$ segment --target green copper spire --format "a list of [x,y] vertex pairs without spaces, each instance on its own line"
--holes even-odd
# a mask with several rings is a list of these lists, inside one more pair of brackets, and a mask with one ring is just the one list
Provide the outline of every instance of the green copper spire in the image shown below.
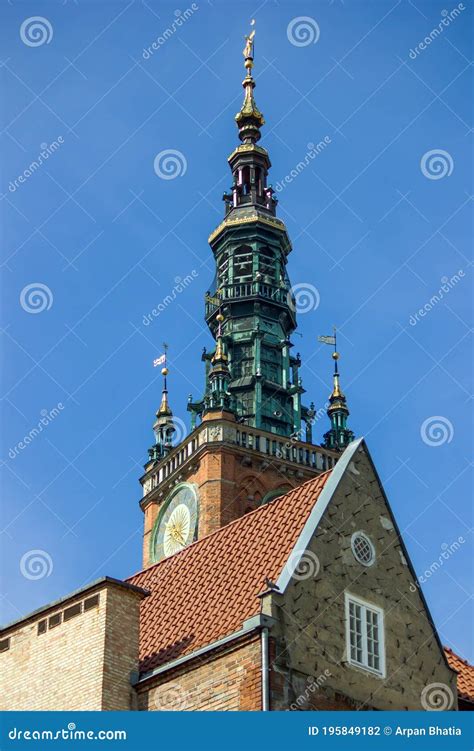
[[[296,308],[287,271],[287,259],[292,247],[284,222],[276,216],[277,201],[268,179],[271,163],[267,150],[257,144],[264,119],[255,102],[254,95],[255,82],[252,75],[254,59],[254,29],[246,39],[244,62],[247,73],[243,83],[245,93],[243,105],[236,118],[241,143],[233,150],[228,159],[232,180],[231,188],[223,195],[225,207],[224,219],[208,238],[216,265],[215,279],[206,296],[206,321],[216,344],[215,352],[203,353],[206,370],[205,394],[199,402],[189,398],[188,409],[192,413],[191,428],[195,428],[196,420],[211,409],[224,408],[232,412],[240,423],[282,436],[311,439],[311,424],[314,410],[303,406],[301,401],[304,391],[299,371],[301,361],[298,354],[293,355],[291,337],[296,327]],[[302,428],[302,422],[306,422],[306,432]]]
[[161,402],[156,414],[156,419],[153,425],[153,429],[155,437],[155,443],[148,451],[150,460],[159,460],[165,456],[171,450],[173,437],[175,430],[173,419],[173,414],[168,401],[167,376],[169,371],[166,365],[166,361],[167,345],[165,345],[165,364],[161,371],[163,378],[163,385]]
[[225,346],[223,342],[222,327],[224,317],[220,312],[217,316],[218,325],[217,336],[217,344],[215,352],[211,359],[211,367],[209,371],[208,378],[210,387],[204,399],[205,408],[204,413],[215,410],[224,411],[233,411],[233,399],[228,389],[231,378]]
[[[332,355],[334,362],[333,390],[329,398],[329,405],[327,413],[331,423],[331,429],[325,433],[323,445],[327,448],[337,450],[343,450],[354,438],[354,434],[351,430],[347,428],[347,419],[350,413],[346,402],[346,398],[340,387],[340,375],[338,369],[339,352],[334,351]],[[334,345],[335,343],[335,334],[334,336]]]

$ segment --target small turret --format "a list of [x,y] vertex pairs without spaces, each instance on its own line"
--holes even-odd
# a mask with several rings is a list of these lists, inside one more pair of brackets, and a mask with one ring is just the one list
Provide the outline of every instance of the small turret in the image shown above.
[[156,414],[156,419],[153,425],[153,429],[155,437],[155,443],[148,451],[150,460],[160,460],[172,449],[173,445],[172,443],[175,430],[173,419],[173,414],[168,401],[167,377],[169,372],[166,366],[166,358],[165,365],[161,371],[163,378],[163,385],[161,402]]
[[329,405],[327,413],[331,423],[331,429],[325,433],[323,445],[327,448],[335,450],[343,450],[354,438],[354,434],[351,430],[347,428],[347,419],[350,413],[347,405],[346,398],[340,387],[340,375],[338,369],[339,352],[334,351],[332,357],[334,361],[333,390],[329,398]]
[[206,395],[204,400],[205,404],[205,412],[216,410],[224,410],[228,411],[232,410],[232,403],[233,401],[228,389],[231,378],[228,362],[228,357],[225,351],[225,346],[223,341],[222,326],[224,319],[223,313],[219,313],[216,318],[218,325],[216,347],[215,353],[211,358],[211,367],[209,373],[209,382],[210,390]]

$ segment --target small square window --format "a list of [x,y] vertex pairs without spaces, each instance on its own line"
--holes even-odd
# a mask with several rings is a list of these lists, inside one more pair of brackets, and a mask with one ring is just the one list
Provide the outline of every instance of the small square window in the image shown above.
[[51,616],[48,620],[48,626],[50,629],[53,628],[61,623],[62,619],[62,613],[60,612]]
[[80,614],[82,609],[82,603],[78,603],[64,610],[64,620],[65,622],[74,617]]
[[98,606],[99,602],[99,595],[96,595],[89,598],[84,601],[84,611],[86,611],[95,607]]
[[37,634],[39,635],[45,633],[47,630],[47,621],[46,619],[39,622],[38,623],[37,630]]
[[6,651],[10,649],[10,638],[7,638],[0,641],[0,652],[2,652]]
[[346,594],[345,600],[346,610],[346,644],[349,663],[375,673],[381,676],[385,676],[384,627],[384,617],[383,610],[352,595]]

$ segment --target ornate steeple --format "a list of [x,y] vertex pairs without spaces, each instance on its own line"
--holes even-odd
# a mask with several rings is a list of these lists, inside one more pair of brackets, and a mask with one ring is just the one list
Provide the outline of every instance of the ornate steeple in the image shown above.
[[[264,119],[254,100],[255,82],[253,76],[255,29],[247,36],[243,52],[246,75],[243,82],[244,102],[236,118],[241,144],[235,148],[228,159],[232,175],[232,185],[229,192],[224,193],[225,213],[223,221],[208,238],[216,263],[216,278],[206,297],[206,320],[216,343],[215,354],[204,352],[203,357],[206,364],[206,382],[205,393],[201,401],[188,400],[188,409],[192,414],[192,427],[196,426],[196,418],[221,405],[232,411],[240,423],[283,436],[303,436],[302,421],[307,423],[306,436],[311,437],[311,410],[302,405],[301,397],[304,393],[299,372],[300,358],[291,354],[291,336],[296,327],[295,304],[286,268],[291,245],[284,222],[276,216],[277,201],[267,179],[271,165],[268,152],[257,144]],[[225,317],[225,327],[220,319],[222,313]]]
[[168,401],[167,377],[169,372],[166,363],[167,344],[165,348],[164,360],[165,364],[161,371],[163,378],[163,385],[161,402],[156,414],[156,419],[153,425],[153,429],[155,437],[155,443],[148,451],[150,460],[161,460],[172,448],[172,442],[175,429],[173,418],[173,414]]
[[[317,413],[314,404],[305,405],[300,353],[294,353],[292,338],[296,328],[297,303],[287,271],[288,256],[292,249],[285,224],[277,215],[277,200],[268,179],[271,164],[267,150],[259,145],[264,118],[255,102],[253,70],[255,29],[246,38],[244,54],[244,101],[235,119],[239,138],[228,160],[231,173],[231,186],[224,194],[224,217],[208,239],[215,263],[215,277],[205,296],[205,317],[214,345],[202,352],[205,373],[203,395],[196,399],[189,395],[187,408],[191,415],[191,433],[187,436],[180,418],[174,418],[168,401],[166,356],[156,359],[155,365],[165,364],[162,400],[154,423],[155,441],[141,481],[143,492],[141,506],[145,514],[143,556],[145,566],[220,528],[304,481],[335,466],[338,448],[352,435],[344,425],[348,411],[336,377],[330,412],[332,428],[325,438],[332,451],[313,444],[313,427]],[[177,515],[185,521],[177,534]]]
[[347,419],[350,413],[347,405],[346,398],[340,387],[340,376],[338,368],[339,353],[335,350],[332,355],[334,361],[333,390],[329,398],[329,406],[327,412],[331,425],[330,430],[325,433],[323,445],[327,448],[335,450],[343,450],[354,438],[354,434],[351,430],[347,428]]

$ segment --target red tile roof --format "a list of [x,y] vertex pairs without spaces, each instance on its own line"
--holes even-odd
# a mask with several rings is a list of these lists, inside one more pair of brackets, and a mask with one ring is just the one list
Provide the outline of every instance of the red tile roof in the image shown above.
[[452,649],[445,647],[445,652],[449,665],[458,673],[457,680],[458,695],[461,698],[474,702],[474,666],[456,654]]
[[260,599],[256,596],[266,589],[265,578],[276,582],[289,557],[308,518],[329,476],[329,471],[310,480],[276,500],[267,504],[194,543],[178,553],[130,577],[129,582],[150,591],[150,596],[142,600],[140,620],[140,669],[145,672],[183,656],[241,629],[245,620],[260,613]]

